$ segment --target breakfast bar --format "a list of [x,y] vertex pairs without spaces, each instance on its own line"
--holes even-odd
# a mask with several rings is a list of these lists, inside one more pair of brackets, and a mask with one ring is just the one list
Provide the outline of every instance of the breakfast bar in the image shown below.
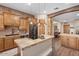
[[49,54],[52,50],[52,46],[53,36],[47,35],[46,36],[45,34],[44,39],[39,38],[34,40],[29,38],[25,38],[17,39],[15,41],[18,47],[18,50],[17,50],[20,55],[23,56],[44,56]]

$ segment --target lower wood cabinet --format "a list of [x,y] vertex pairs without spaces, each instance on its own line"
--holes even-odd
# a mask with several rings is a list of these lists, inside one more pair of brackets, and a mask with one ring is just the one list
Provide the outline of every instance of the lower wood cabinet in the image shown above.
[[[7,50],[17,47],[16,43],[14,41],[16,39],[16,37],[12,37],[11,39],[10,37],[6,37],[6,38],[0,38],[0,52]],[[18,37],[17,38],[18,38]]]
[[17,47],[16,43],[14,41],[16,39],[13,39],[13,44],[13,48]]
[[67,45],[71,48],[75,48],[73,49],[77,48],[77,39],[74,37],[68,37],[69,39],[69,45]]
[[75,36],[71,35],[73,36],[66,34],[68,35],[60,35],[61,43],[61,45],[71,48],[75,49],[79,49],[79,37],[74,35]]
[[69,39],[65,36],[64,38],[62,35],[61,39],[61,43],[62,45],[67,47],[69,44],[68,40],[69,42]]
[[0,38],[0,52],[4,50],[4,39],[2,38]]
[[79,38],[77,38],[77,49],[79,49]]
[[10,38],[6,38],[4,42],[5,46],[5,49],[10,49],[14,47],[13,44],[14,44],[14,40]]

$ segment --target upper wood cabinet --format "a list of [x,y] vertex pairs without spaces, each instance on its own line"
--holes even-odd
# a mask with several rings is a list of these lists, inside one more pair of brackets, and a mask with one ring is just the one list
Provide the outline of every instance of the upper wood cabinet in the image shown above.
[[44,34],[45,34],[45,29],[44,25],[39,25],[39,35]]
[[4,25],[11,26],[13,21],[11,18],[11,14],[9,13],[3,13],[4,15]]
[[45,24],[45,20],[43,19],[39,19],[39,23],[44,25]]
[[44,34],[45,34],[45,20],[40,19],[39,22],[40,24],[38,28],[39,34],[39,35]]
[[53,23],[52,18],[48,18],[47,22],[48,30],[48,35],[52,35],[53,33],[52,34],[53,29],[52,31]]
[[69,35],[70,31],[70,25],[68,24],[64,24],[63,29],[64,29],[64,33],[68,33]]
[[0,30],[4,30],[4,26],[3,19],[3,15],[0,15]]
[[4,25],[9,26],[19,26],[19,24],[20,16],[8,13],[4,13]]
[[20,24],[20,16],[16,15],[11,15],[11,18],[13,22],[13,26],[19,26]]
[[29,22],[28,18],[25,18],[20,20],[20,24],[19,29],[21,30],[25,30],[23,31],[29,32]]
[[32,17],[31,21],[33,24],[37,24],[37,19],[33,18]]

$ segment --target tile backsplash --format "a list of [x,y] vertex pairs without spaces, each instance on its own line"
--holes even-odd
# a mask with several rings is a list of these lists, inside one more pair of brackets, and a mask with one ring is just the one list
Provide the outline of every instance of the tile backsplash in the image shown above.
[[10,28],[8,28],[2,31],[0,31],[0,35],[5,35],[12,34],[12,29]]
[[4,31],[0,31],[0,35],[8,35],[12,34],[12,28],[13,30],[13,34],[26,34],[27,32],[19,30],[17,27],[13,28],[14,27],[7,27],[7,29],[6,27]]

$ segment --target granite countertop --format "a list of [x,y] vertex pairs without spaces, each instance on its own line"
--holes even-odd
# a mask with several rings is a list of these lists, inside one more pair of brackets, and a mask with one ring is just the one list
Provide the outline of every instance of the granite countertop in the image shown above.
[[61,34],[59,35],[70,36],[75,37],[79,37],[79,35],[75,34]]
[[[20,34],[15,35],[17,34],[14,35],[10,34],[8,35],[0,35],[0,38],[14,38],[23,36],[23,33],[22,35]],[[25,34],[24,33],[24,35],[25,35]]]
[[34,40],[29,38],[24,38],[16,39],[15,41],[18,47],[22,49],[27,47],[31,47],[32,46],[40,43],[45,41],[49,39],[52,39],[53,37],[54,36],[47,35],[46,34],[45,39],[41,39],[39,38]]
[[0,38],[16,38],[21,36],[19,35],[13,35],[9,36],[3,35],[1,36],[0,34]]
[[1,35],[0,34],[0,38],[5,38],[7,36]]

